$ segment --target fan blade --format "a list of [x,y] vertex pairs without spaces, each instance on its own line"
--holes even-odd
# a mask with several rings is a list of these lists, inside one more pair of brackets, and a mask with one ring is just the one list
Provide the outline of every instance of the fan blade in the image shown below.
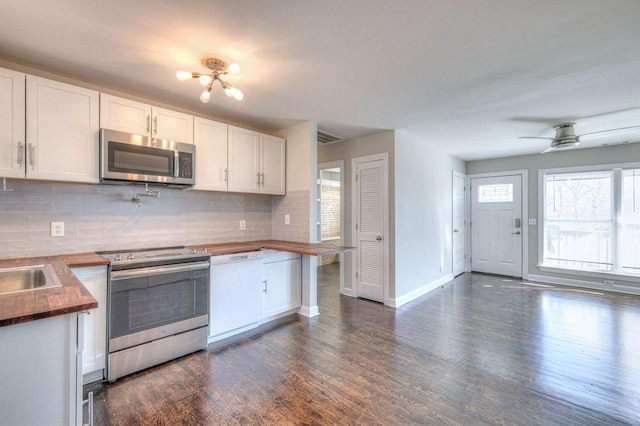
[[555,139],[551,137],[528,137],[524,136],[526,137],[520,137],[517,139],[538,139],[549,140],[553,141]]
[[578,137],[581,138],[585,136],[589,136],[591,135],[618,131],[635,129],[640,128],[640,124],[635,126],[623,127],[619,128],[611,129],[600,131],[592,132],[579,135]]
[[554,148],[550,146],[551,147],[549,147],[541,152],[540,154],[543,154],[551,152],[555,149]]

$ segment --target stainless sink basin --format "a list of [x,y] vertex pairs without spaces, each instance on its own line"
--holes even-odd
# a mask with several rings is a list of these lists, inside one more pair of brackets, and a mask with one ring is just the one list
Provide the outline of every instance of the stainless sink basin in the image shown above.
[[0,269],[0,295],[3,294],[49,288],[62,286],[51,264],[45,264],[43,265],[38,265],[10,268],[4,268]]

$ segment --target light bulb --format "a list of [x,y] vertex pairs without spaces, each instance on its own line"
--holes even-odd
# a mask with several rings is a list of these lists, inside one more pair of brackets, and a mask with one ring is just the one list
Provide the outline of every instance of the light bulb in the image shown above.
[[233,96],[233,91],[231,87],[226,87],[228,88],[224,88],[224,91],[226,95],[230,97]]
[[232,95],[235,99],[239,101],[243,100],[244,96],[242,92],[238,89],[234,87],[230,89],[233,92]]
[[187,71],[178,71],[176,74],[177,79],[180,81],[185,81],[192,78],[192,73]]
[[231,63],[227,68],[227,72],[230,74],[236,74],[240,71],[240,67],[239,64],[235,63]]
[[200,75],[199,80],[200,84],[204,86],[207,86],[212,82],[213,78],[209,75],[204,74],[206,75]]
[[201,102],[204,103],[208,103],[210,99],[210,89],[207,89],[203,91],[200,97]]

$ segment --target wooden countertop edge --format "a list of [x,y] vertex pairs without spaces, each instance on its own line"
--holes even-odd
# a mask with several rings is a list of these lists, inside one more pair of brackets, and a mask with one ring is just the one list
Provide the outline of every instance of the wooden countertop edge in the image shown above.
[[71,254],[63,255],[59,256],[66,264],[69,268],[78,267],[104,266],[109,265],[109,260],[95,253],[90,252],[88,253]]
[[195,248],[200,249],[205,248],[213,255],[218,255],[231,254],[239,252],[266,249],[291,252],[306,255],[317,256],[337,254],[356,250],[356,247],[325,245],[317,243],[309,243],[278,240],[256,240],[258,241],[235,242],[204,244],[189,246],[191,248]]
[[0,327],[7,326],[84,311],[98,307],[97,301],[82,284],[69,268],[60,256],[41,257],[14,259],[0,259],[0,267],[17,267],[51,263],[62,286],[58,287],[39,289],[9,294],[0,295]]

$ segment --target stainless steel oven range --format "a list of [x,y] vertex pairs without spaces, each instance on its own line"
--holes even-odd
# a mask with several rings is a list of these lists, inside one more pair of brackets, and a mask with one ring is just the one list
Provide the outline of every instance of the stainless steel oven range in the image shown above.
[[207,343],[209,276],[209,252],[180,247],[99,253],[110,261],[108,288],[108,351],[107,378],[112,381],[124,376],[205,348]]

